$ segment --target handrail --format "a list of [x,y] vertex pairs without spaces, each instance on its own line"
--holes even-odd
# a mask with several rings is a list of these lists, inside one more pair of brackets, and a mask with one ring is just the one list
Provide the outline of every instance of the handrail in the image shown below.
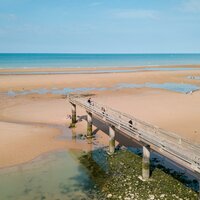
[[[76,94],[69,94],[68,97],[70,102],[79,105],[84,108],[88,111],[96,115],[105,120],[114,126],[128,135],[137,139],[140,141],[145,142],[152,145],[156,148],[176,157],[182,161],[187,163],[187,165],[189,164],[191,168],[200,173],[200,145],[194,144],[184,138],[183,138],[172,132],[166,131],[158,127],[145,122],[125,113],[115,110],[105,105],[94,102],[91,104],[88,103],[86,98]],[[133,124],[134,125],[130,125],[129,120],[132,120]],[[105,110],[105,114],[102,110],[102,106]]]

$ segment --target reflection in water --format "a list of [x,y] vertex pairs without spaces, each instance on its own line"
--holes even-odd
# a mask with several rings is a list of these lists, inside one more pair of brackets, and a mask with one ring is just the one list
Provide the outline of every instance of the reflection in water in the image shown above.
[[72,134],[72,140],[76,142],[76,129],[75,128],[71,128]]

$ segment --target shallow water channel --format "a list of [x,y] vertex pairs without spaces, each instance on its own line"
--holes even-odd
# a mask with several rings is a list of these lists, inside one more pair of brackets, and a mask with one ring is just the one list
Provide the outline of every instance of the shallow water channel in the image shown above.
[[129,88],[148,88],[161,89],[168,90],[173,92],[184,93],[186,94],[191,92],[198,91],[200,88],[200,86],[198,85],[189,84],[181,83],[172,83],[169,82],[165,83],[159,83],[161,84],[153,83],[136,84],[126,83],[121,83],[109,88],[96,88],[92,87],[84,88],[66,88],[60,89],[56,88],[48,89],[42,88],[30,90],[14,91],[11,90],[6,93],[7,95],[12,96],[20,95],[37,94],[47,94],[47,93],[51,94],[55,94],[64,95],[68,94],[72,92],[78,92],[76,93],[83,92],[87,92],[96,90],[100,91],[107,90],[115,90]]
[[33,161],[26,164],[24,164],[5,169],[0,169],[0,200],[9,200],[46,199],[50,200],[61,199],[93,199],[94,196],[92,195],[94,186],[93,182],[90,179],[88,170],[84,166],[79,163],[78,157],[82,152],[73,151],[62,151],[45,154],[39,157]]
[[[88,152],[77,150],[64,150],[47,153],[42,155],[30,162],[3,169],[0,169],[0,200],[72,200],[108,199],[105,197],[112,192],[113,198],[120,195],[127,196],[126,191],[127,185],[132,184],[132,194],[138,194],[139,199],[147,199],[147,196],[152,193],[158,196],[162,194],[166,194],[166,199],[172,199],[171,192],[166,192],[173,190],[175,184],[179,191],[178,195],[182,194],[185,190],[186,199],[191,196],[196,198],[196,193],[179,184],[179,183],[156,169],[152,176],[154,180],[152,185],[151,181],[147,183],[144,183],[137,178],[141,173],[141,158],[125,151],[117,151],[114,157],[110,157],[106,152],[106,148],[96,148],[92,151]],[[159,182],[161,176],[168,186],[162,187]],[[132,148],[132,151],[137,154],[140,154],[140,150]],[[157,192],[151,190],[150,186],[158,188]],[[152,159],[158,159],[157,155],[156,157],[152,157]],[[189,185],[194,182],[190,181]],[[122,183],[125,184],[122,188]],[[194,188],[197,184],[199,183],[195,183]],[[132,178],[129,180],[130,175]]]

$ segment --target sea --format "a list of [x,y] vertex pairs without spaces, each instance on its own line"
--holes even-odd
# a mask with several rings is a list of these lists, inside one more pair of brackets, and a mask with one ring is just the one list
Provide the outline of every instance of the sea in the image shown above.
[[46,68],[52,67],[65,68],[82,68],[89,67],[87,68],[116,67],[124,67],[147,66],[155,66],[178,65],[188,65],[192,64],[193,65],[200,64],[200,54],[81,54],[59,53],[0,53],[0,68],[41,68],[39,67]]

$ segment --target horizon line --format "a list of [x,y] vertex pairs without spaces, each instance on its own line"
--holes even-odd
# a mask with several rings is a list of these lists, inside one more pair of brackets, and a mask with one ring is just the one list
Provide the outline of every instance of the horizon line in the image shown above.
[[164,54],[162,55],[167,54],[200,54],[200,52],[180,52],[166,53],[168,52],[162,53],[155,52],[149,53],[127,53],[129,52],[125,53],[119,53],[121,52],[115,53],[110,52],[102,53],[98,52],[93,53],[89,53],[75,52],[0,52],[0,54],[72,54],[87,55],[97,54],[102,55],[102,54],[113,55],[120,55],[118,54],[123,55],[121,54],[127,55],[131,55],[138,54],[136,55],[145,54]]

